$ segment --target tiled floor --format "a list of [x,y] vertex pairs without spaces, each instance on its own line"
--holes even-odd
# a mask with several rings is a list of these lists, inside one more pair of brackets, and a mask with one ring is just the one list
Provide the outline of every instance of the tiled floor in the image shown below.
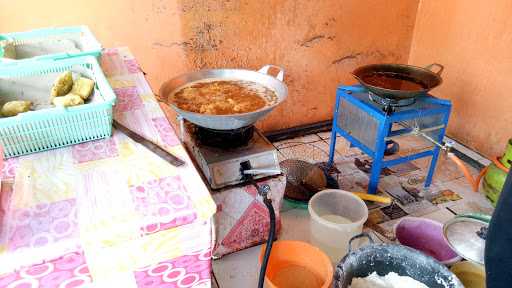
[[[479,212],[492,213],[492,207],[481,192],[473,192],[460,171],[451,160],[441,157],[438,163],[433,183],[430,189],[421,192],[433,194],[445,189],[450,189],[462,197],[460,200],[433,206],[429,201],[423,201],[415,206],[408,205],[404,210],[408,211],[411,216],[421,216],[441,222],[444,222],[454,217],[455,213]],[[221,288],[242,287],[256,287],[259,269],[258,258],[261,246],[257,246],[224,257],[213,262],[213,270]],[[324,132],[273,143],[278,150],[280,160],[292,158],[304,160],[313,163],[326,162],[328,158],[331,132]],[[368,182],[368,176],[354,165],[354,158],[369,159],[356,148],[350,148],[348,143],[343,137],[337,137],[335,164],[340,173],[336,176],[341,189],[351,191],[364,191]],[[295,208],[285,204],[281,209],[282,229],[278,239],[291,239],[309,242],[309,215],[307,209]],[[429,158],[412,161],[417,168],[417,170],[402,174],[391,175],[381,178],[378,186],[381,190],[387,187],[396,187],[402,185],[422,186],[416,182],[421,182],[425,175],[429,164]],[[400,149],[399,155],[415,152],[429,147],[429,143],[415,137],[405,137],[399,139]],[[465,154],[481,163],[485,163],[486,159],[477,153],[463,150]],[[391,231],[399,219],[395,219],[381,224],[383,228]],[[478,170],[471,168],[473,175],[477,174]],[[374,234],[382,240],[386,239],[382,235]],[[418,209],[420,204],[423,209]]]

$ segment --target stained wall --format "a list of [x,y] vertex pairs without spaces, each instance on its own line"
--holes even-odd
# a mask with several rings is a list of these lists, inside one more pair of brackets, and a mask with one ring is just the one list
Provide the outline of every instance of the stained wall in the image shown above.
[[502,154],[507,141],[512,135],[512,98],[510,94],[512,87],[512,1],[504,0],[482,1],[473,0],[429,1],[421,1],[419,6],[409,62],[415,65],[425,65],[435,61],[446,66],[442,76],[444,83],[432,92],[437,96],[453,100],[453,110],[448,129],[449,135],[489,157]]
[[354,83],[349,72],[359,65],[375,62],[407,62],[409,53],[418,2],[413,0],[326,0],[320,1],[298,0],[153,0],[149,1],[121,0],[104,1],[94,0],[84,1],[54,0],[50,1],[0,0],[0,32],[19,31],[40,27],[84,24],[89,26],[105,47],[129,46],[146,72],[153,90],[157,92],[162,82],[178,74],[204,68],[218,68],[225,67],[257,69],[266,64],[275,64],[286,68],[285,81],[289,88],[289,98],[258,125],[265,130],[274,130],[329,119],[332,115],[336,87],[342,83]]

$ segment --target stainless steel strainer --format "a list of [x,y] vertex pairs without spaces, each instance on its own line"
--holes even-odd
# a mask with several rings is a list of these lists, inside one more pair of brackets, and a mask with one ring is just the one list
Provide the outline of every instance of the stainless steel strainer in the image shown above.
[[297,201],[306,202],[317,192],[326,188],[327,186],[327,179],[323,170],[316,165],[299,159],[288,159],[280,162],[281,169],[286,176],[287,182],[285,192],[285,197]]

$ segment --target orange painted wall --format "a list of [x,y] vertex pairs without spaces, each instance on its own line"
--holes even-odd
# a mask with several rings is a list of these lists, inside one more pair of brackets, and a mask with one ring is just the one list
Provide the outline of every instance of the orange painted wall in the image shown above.
[[19,0],[14,1],[0,0],[0,32],[19,31],[40,27],[85,24],[89,26],[105,47],[129,46],[141,64],[155,93],[163,81],[178,74],[197,69],[211,67],[231,67],[257,69],[265,64],[276,64],[285,67],[289,96],[288,100],[259,124],[265,130],[279,129],[331,118],[335,95],[335,88],[341,83],[353,83],[349,72],[360,65],[372,62],[407,62],[418,1],[406,0],[326,0],[320,1],[298,0],[149,0],[102,0],[75,1],[63,0],[35,1]]
[[506,0],[483,1],[475,0],[453,0],[449,1],[420,1],[412,44],[409,62],[414,65],[425,65],[435,61],[445,66],[443,76],[444,83],[433,91],[436,96],[452,99],[454,107],[449,125],[448,134],[465,144],[489,156],[502,154],[508,138],[512,137],[512,98],[510,94],[512,90],[512,1]]

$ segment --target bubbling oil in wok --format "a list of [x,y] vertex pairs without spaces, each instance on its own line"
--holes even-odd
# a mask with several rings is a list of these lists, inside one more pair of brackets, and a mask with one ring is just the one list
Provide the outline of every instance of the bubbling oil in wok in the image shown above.
[[382,88],[394,90],[411,91],[418,91],[428,88],[424,83],[420,82],[413,78],[403,75],[395,73],[378,72],[374,72],[362,76],[362,81],[370,85]]
[[274,91],[260,84],[254,82],[242,80],[208,79],[190,83],[174,92],[169,99],[180,109],[192,112],[204,114],[219,115],[237,114],[251,112],[273,104],[277,102],[277,95]]

